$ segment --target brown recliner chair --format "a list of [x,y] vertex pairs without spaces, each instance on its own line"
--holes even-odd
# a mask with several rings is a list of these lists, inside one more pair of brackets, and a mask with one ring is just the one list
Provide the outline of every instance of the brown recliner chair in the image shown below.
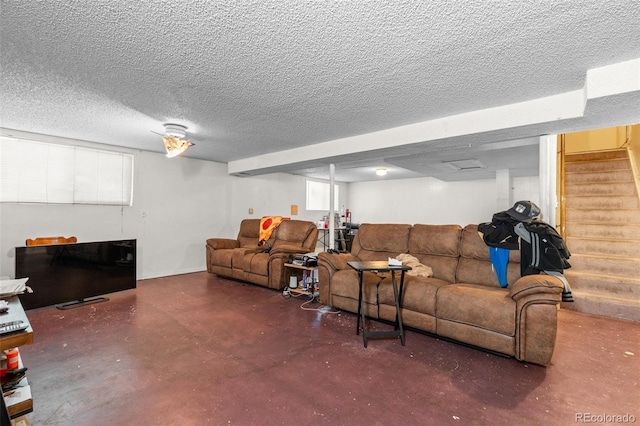
[[315,251],[318,237],[318,231],[314,222],[295,220],[284,220],[273,232],[266,245],[258,247],[260,224],[260,219],[245,219],[241,223],[237,239],[212,238],[207,240],[206,248],[207,252],[207,271],[223,277],[227,277],[249,282],[274,289],[283,289],[287,284],[284,275],[284,264],[290,260],[292,254],[302,254]]

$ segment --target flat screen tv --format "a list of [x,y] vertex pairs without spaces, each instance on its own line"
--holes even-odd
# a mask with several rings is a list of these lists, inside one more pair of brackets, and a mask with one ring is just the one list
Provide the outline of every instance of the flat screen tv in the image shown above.
[[15,266],[15,278],[28,277],[27,285],[34,293],[25,293],[19,296],[25,310],[55,305],[62,309],[107,300],[100,295],[136,288],[136,239],[126,240],[16,247]]

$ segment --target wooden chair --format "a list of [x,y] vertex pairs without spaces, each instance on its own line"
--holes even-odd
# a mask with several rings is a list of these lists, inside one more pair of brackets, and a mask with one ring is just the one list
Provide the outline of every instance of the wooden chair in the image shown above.
[[63,236],[58,236],[54,237],[38,237],[34,239],[26,239],[26,246],[50,245],[59,244],[76,243],[78,239],[74,236],[67,238]]

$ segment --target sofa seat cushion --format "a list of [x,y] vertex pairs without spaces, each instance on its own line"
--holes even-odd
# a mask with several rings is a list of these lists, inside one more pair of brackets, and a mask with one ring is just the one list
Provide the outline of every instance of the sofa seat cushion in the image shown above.
[[[430,315],[435,316],[436,312],[436,296],[439,287],[449,284],[448,282],[434,278],[420,277],[405,275],[405,279],[403,287],[402,308],[413,311]],[[395,306],[395,302],[391,278],[387,278],[378,285],[378,304],[385,305]],[[396,275],[396,281],[399,287],[400,281],[400,277]]]
[[468,284],[461,283],[438,287],[436,312],[438,318],[442,319],[475,326],[509,336],[515,336],[515,320],[516,305],[506,289],[490,287],[482,285]]
[[247,248],[241,247],[233,249],[232,254],[232,262],[231,264],[234,269],[242,270],[244,261],[244,257],[247,252],[250,251],[256,251]]
[[211,260],[214,265],[223,267],[231,269],[232,265],[232,261],[233,257],[234,249],[221,249],[212,251],[211,256]]
[[[336,272],[332,277],[331,291],[333,295],[349,298],[357,301],[359,296],[358,273],[354,270],[342,270]],[[378,284],[383,278],[372,272],[363,272],[363,300],[367,303],[377,305],[378,296],[377,291]]]
[[269,253],[259,253],[249,252],[244,254],[242,258],[241,269],[246,273],[258,275],[268,276],[268,271]]

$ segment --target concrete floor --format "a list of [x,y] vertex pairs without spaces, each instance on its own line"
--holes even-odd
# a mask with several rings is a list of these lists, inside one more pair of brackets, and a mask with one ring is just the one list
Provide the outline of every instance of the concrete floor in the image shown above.
[[[110,301],[65,311],[50,307],[27,311],[33,327],[35,343],[20,349],[34,396],[34,412],[27,416],[33,425],[442,425],[570,425],[592,416],[633,416],[640,423],[640,324],[561,310],[556,348],[551,365],[545,368],[508,359],[411,331],[407,332],[405,348],[397,339],[371,340],[367,349],[355,333],[356,317],[349,313],[332,314],[300,309],[303,299],[284,299],[280,292],[215,277],[205,272],[140,281],[137,289],[110,295]],[[386,324],[372,323],[373,327],[385,330]]]

